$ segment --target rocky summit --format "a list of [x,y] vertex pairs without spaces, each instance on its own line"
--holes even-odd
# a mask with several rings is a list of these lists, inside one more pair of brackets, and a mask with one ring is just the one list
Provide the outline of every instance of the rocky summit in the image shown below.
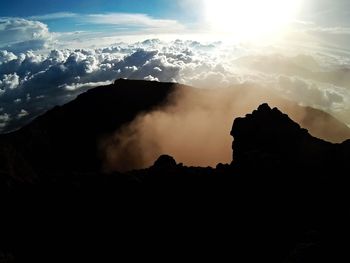
[[[166,102],[166,97],[176,88],[172,83],[167,84],[118,80],[115,84],[90,91],[69,104],[52,110],[17,132],[1,136],[0,180],[3,221],[0,242],[0,262],[63,262],[68,259],[103,261],[104,257],[119,260],[126,256],[130,259],[144,258],[173,259],[193,258],[220,261],[228,259],[237,262],[349,262],[347,234],[348,224],[349,177],[346,170],[350,154],[350,141],[334,144],[314,137],[278,109],[263,104],[250,114],[234,120],[231,132],[233,139],[233,159],[231,164],[218,164],[216,168],[204,167],[186,167],[167,154],[160,156],[150,168],[123,173],[115,172],[106,174],[99,170],[100,165],[96,148],[96,140],[106,132],[120,128],[138,115]],[[153,98],[145,103],[145,97]]]
[[284,171],[289,172],[292,170],[293,172],[304,169],[313,170],[312,174],[323,174],[327,171],[333,174],[337,171],[342,171],[347,165],[348,161],[347,154],[350,149],[348,146],[350,141],[346,141],[340,144],[333,144],[312,136],[298,124],[292,120],[285,114],[276,108],[272,108],[267,104],[262,104],[256,110],[242,118],[235,118],[231,133],[233,137],[233,165],[243,166],[247,169],[259,169],[266,168],[269,172]]

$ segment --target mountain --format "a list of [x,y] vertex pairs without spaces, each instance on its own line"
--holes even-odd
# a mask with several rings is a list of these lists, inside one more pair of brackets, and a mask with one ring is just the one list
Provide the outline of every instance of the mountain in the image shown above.
[[[174,102],[170,99],[172,94],[181,91],[194,94],[194,98],[207,92],[210,99],[213,94],[208,91],[193,88],[172,83],[165,83],[118,79],[114,84],[93,89],[80,95],[73,101],[65,105],[56,107],[36,119],[31,123],[19,130],[9,134],[0,135],[0,161],[1,180],[7,182],[34,182],[57,179],[56,177],[72,178],[72,174],[79,175],[88,173],[93,174],[100,173],[102,165],[99,149],[99,141],[124,127],[142,113],[149,112],[155,109],[160,109]],[[331,140],[350,138],[350,129],[331,116],[321,111],[309,108],[304,108],[287,101],[282,101],[282,107],[298,116],[302,126],[308,129],[314,134],[320,134]],[[235,93],[227,93],[231,96],[238,96],[239,91]]]
[[327,168],[340,170],[346,168],[348,148],[350,144],[350,139],[341,144],[333,144],[310,135],[306,129],[302,129],[300,125],[291,120],[288,115],[284,114],[276,108],[271,109],[268,104],[261,104],[258,109],[249,114],[244,118],[237,118],[234,122],[231,134],[234,138],[233,147],[233,160],[240,165],[246,164],[247,168],[260,166],[272,169],[282,169],[292,165],[289,169],[313,168],[322,170]]
[[98,147],[97,142],[99,138],[116,130],[126,123],[130,122],[140,113],[151,109],[164,103],[168,95],[175,89],[177,85],[170,83],[147,82],[141,81],[129,81],[121,79],[110,85],[97,88],[80,95],[77,99],[63,106],[56,107],[36,119],[31,123],[18,131],[0,136],[1,151],[0,155],[2,160],[0,169],[11,176],[26,181],[34,181],[42,174],[48,173],[53,174],[71,172],[98,172],[100,168],[98,157]]
[[[160,156],[150,168],[123,173],[115,172],[108,174],[102,173],[97,144],[99,138],[114,132],[134,120],[138,114],[168,105],[170,96],[178,89],[188,89],[192,88],[170,83],[118,80],[114,84],[90,90],[66,105],[52,109],[19,131],[1,136],[1,199],[2,215],[0,245],[0,259],[4,262],[63,262],[69,259],[77,261],[91,260],[95,261],[130,259],[202,259],[219,261],[228,259],[237,262],[345,262],[349,261],[347,237],[348,222],[349,179],[346,170],[350,155],[350,141],[331,143],[313,136],[308,131],[279,110],[263,103],[249,115],[234,120],[231,132],[233,139],[233,160],[231,164],[218,164],[216,168],[204,167],[186,167],[167,154]],[[327,119],[333,124],[338,122],[327,115]],[[316,119],[325,114],[316,114]]]

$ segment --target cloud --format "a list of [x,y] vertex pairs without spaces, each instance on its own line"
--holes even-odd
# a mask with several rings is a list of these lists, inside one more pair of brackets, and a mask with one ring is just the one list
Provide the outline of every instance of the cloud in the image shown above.
[[338,49],[342,49],[345,51],[349,51],[350,37],[349,39],[350,31],[350,24],[343,24],[340,26],[321,26],[322,23],[309,22],[297,21],[291,28],[291,36],[290,40],[293,41],[297,40],[301,43],[305,43],[308,45],[312,44],[315,48],[324,48],[333,49],[333,51],[341,51]]
[[336,106],[340,104],[344,103],[345,95],[338,92],[336,87],[330,88],[328,86],[321,83],[310,81],[295,77],[279,76],[279,83],[280,89],[288,95],[289,95],[291,100],[297,101],[302,104],[311,106],[327,110],[332,109],[334,105]]
[[23,52],[29,50],[38,50],[43,48],[48,47],[48,44],[52,37],[46,24],[37,21],[33,21],[20,18],[0,18],[0,49],[6,49],[7,51],[18,52]]
[[0,50],[0,65],[4,63],[6,63],[12,60],[18,59],[17,58],[17,56],[11,52],[9,52],[6,50]]
[[15,73],[13,74],[6,74],[4,75],[2,80],[0,80],[0,94],[4,92],[6,92],[7,89],[12,90],[17,88],[19,84],[19,76]]
[[106,14],[90,14],[83,17],[82,19],[88,23],[110,25],[115,25],[125,27],[134,27],[152,29],[152,30],[157,29],[166,29],[168,32],[178,30],[183,30],[184,26],[179,23],[179,22],[175,20],[163,19],[157,19],[145,14],[118,13],[108,13]]
[[[170,82],[177,82],[204,88],[230,87],[238,85],[251,85],[258,87],[266,88],[298,102],[325,110],[337,116],[346,123],[350,123],[350,114],[345,114],[350,106],[350,81],[348,67],[344,58],[329,54],[302,52],[291,55],[282,50],[274,49],[269,51],[241,44],[232,46],[219,42],[204,43],[196,41],[186,40],[164,41],[157,39],[149,39],[142,42],[130,43],[120,43],[100,48],[86,49],[54,49],[46,53],[31,51],[16,53],[4,50],[0,50],[0,103],[3,110],[1,114],[7,113],[11,119],[6,122],[5,130],[18,128],[27,121],[56,105],[62,104],[73,99],[79,94],[95,86],[106,85],[119,78],[123,78]],[[22,115],[24,109],[28,114],[22,118],[17,118]]]
[[155,81],[159,82],[159,79],[155,77],[151,76],[153,75],[149,75],[145,77],[144,76],[144,80],[151,81]]
[[98,86],[102,86],[112,84],[112,81],[106,81],[102,82],[98,82],[80,83],[74,83],[69,85],[65,84],[59,87],[61,88],[61,87],[67,90],[68,91],[76,91],[80,89],[87,90],[85,89],[92,88]]
[[[137,13],[104,13],[88,14],[65,12],[59,12],[57,13],[52,13],[27,17],[26,19],[20,18],[0,18],[5,23],[22,23],[25,29],[30,27],[36,30],[43,26],[48,27],[43,22],[54,20],[65,20],[75,25],[74,27],[80,27],[86,29],[86,27],[95,28],[98,26],[98,32],[90,31],[95,36],[99,34],[102,28],[109,28],[107,35],[111,36],[110,29],[122,31],[126,34],[145,33],[152,33],[156,34],[163,33],[169,34],[170,33],[177,33],[180,31],[182,32],[187,28],[177,20],[155,18],[147,14]],[[63,33],[56,33],[57,37]],[[68,32],[64,35],[68,34],[73,32]]]
[[4,114],[0,114],[0,131],[4,130],[2,129],[5,128],[7,124],[10,120],[10,118],[9,114],[5,113]]
[[29,114],[26,110],[22,109],[21,110],[17,115],[17,118],[20,119],[29,115]]
[[43,14],[45,15],[32,16],[28,17],[28,19],[33,20],[39,20],[43,21],[50,20],[61,19],[77,17],[79,15],[71,12],[55,12],[57,13]]
[[339,35],[341,34],[346,35],[350,35],[350,27],[315,27],[310,29],[309,28],[308,32],[323,33],[331,34],[335,35]]

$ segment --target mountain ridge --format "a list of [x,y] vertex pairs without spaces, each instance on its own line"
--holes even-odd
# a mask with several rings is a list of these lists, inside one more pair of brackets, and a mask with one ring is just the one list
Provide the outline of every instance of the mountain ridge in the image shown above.
[[[0,187],[3,214],[2,234],[0,238],[0,257],[21,262],[55,262],[73,258],[79,260],[85,259],[118,258],[123,255],[130,257],[140,255],[143,259],[151,256],[182,257],[190,255],[196,257],[232,259],[237,262],[279,262],[320,263],[345,261],[349,258],[346,241],[348,222],[347,210],[349,197],[348,188],[350,180],[344,170],[348,164],[350,153],[350,139],[337,145],[314,137],[278,109],[262,103],[257,109],[244,117],[235,119],[231,131],[234,141],[232,147],[234,161],[230,164],[218,164],[216,168],[204,167],[187,167],[169,155],[162,155],[150,168],[123,173],[115,172],[108,174],[102,173],[98,168],[95,136],[102,127],[96,127],[79,138],[80,142],[67,148],[76,138],[70,127],[49,133],[65,122],[50,123],[52,117],[63,120],[68,116],[59,112],[65,111],[67,106],[56,108],[26,128],[11,135],[6,135],[0,140],[11,139],[1,149]],[[78,98],[79,107],[85,103],[87,110],[80,108],[78,116],[85,113],[86,118],[82,122],[73,116],[70,123],[79,128],[76,135],[88,129],[91,118],[87,113],[91,106],[84,97],[96,100],[96,89]],[[155,103],[149,103],[141,109],[150,109],[165,102],[173,89],[173,84],[147,83],[154,91],[161,92],[153,97]],[[95,123],[107,121],[106,127],[112,127],[115,116],[111,114],[105,119],[99,119]],[[135,104],[130,118],[119,117],[124,124],[140,111]],[[129,81],[122,81],[127,92],[131,92]],[[143,82],[137,82],[139,88],[148,94]],[[129,102],[127,97],[121,96],[123,103]],[[67,107],[76,107],[77,100]],[[108,92],[106,98],[113,100]],[[100,233],[109,234],[109,239]],[[114,89],[111,85],[104,90]],[[67,159],[74,162],[66,164]]]
[[[100,173],[102,164],[99,154],[98,141],[131,122],[141,113],[163,108],[162,105],[167,105],[172,102],[170,96],[179,90],[190,90],[200,94],[200,90],[173,83],[163,83],[117,79],[114,84],[93,89],[79,95],[77,99],[63,106],[58,106],[36,119],[32,123],[13,133],[1,135],[0,140],[1,148],[0,155],[2,160],[0,164],[0,171],[8,178],[15,178],[20,181],[31,181],[42,180],[47,174],[94,173]],[[328,118],[328,115],[320,115],[321,120]],[[336,124],[331,118],[329,123]],[[337,131],[336,125],[331,129]]]

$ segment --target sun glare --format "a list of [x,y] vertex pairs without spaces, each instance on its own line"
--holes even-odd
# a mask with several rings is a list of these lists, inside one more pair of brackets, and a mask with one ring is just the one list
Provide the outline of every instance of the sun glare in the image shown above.
[[300,7],[301,0],[205,0],[205,16],[208,23],[212,30],[217,33],[226,33],[233,34],[237,37],[244,38],[251,38],[274,34],[281,32],[283,30],[295,19]]

